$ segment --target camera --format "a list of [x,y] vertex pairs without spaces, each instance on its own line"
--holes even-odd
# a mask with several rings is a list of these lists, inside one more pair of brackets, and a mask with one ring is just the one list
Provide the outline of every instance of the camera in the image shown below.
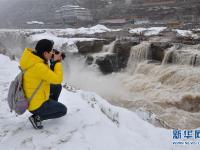
[[[62,60],[64,60],[66,56],[64,52],[56,50],[57,49],[53,49],[54,54],[55,54],[57,55],[61,53]],[[55,55],[52,55],[52,59],[54,56]]]

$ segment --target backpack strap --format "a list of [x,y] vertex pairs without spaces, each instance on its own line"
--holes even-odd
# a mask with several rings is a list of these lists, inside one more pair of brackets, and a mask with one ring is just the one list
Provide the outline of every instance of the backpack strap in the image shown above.
[[[30,98],[26,99],[30,102],[37,92],[41,86],[43,82],[43,80],[42,80],[37,87],[33,93]],[[35,65],[31,66],[28,68],[24,70],[19,66],[18,66],[20,70],[23,74],[29,69]]]
[[18,67],[23,74],[29,69],[33,67],[35,65],[33,65],[24,70],[19,66]]
[[30,98],[26,99],[30,102],[37,92],[41,86],[43,82],[43,80],[42,80],[33,93]]

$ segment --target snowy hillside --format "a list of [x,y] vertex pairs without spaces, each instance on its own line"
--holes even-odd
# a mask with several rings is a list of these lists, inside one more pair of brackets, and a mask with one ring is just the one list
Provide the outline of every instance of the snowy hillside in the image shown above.
[[26,112],[24,115],[16,117],[15,115],[10,113],[5,99],[7,94],[9,83],[14,77],[18,71],[17,67],[18,63],[13,61],[10,61],[8,57],[0,54],[0,95],[1,93],[0,102],[0,149],[14,150],[12,149],[21,150],[46,150],[44,149],[61,150],[67,149],[76,150],[131,150],[135,149],[142,150],[179,150],[177,149],[186,150],[195,150],[199,149],[198,145],[173,145],[172,130],[157,128],[142,120],[134,113],[125,109],[113,106],[108,103],[103,99],[94,93],[82,91],[70,92],[64,89],[63,89],[59,100],[68,107],[68,114],[62,118],[53,120],[44,121],[44,130],[35,130],[28,120],[29,112]]

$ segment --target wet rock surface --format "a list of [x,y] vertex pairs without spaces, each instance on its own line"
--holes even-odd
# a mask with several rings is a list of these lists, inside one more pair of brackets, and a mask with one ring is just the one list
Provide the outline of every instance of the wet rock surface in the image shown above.
[[102,40],[86,41],[78,41],[76,44],[79,51],[79,53],[83,54],[92,53],[100,52],[102,49],[103,45],[109,44],[109,41],[107,40],[103,40],[102,38]]

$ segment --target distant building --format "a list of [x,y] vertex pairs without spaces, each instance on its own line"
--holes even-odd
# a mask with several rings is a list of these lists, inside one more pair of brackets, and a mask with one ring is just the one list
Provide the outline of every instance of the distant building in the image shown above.
[[56,16],[61,19],[62,19],[63,23],[68,24],[79,24],[81,22],[92,22],[93,20],[93,18],[90,11],[88,9],[80,7],[81,6],[75,5],[66,5],[64,6],[63,6],[59,9],[56,11]]
[[125,4],[130,5],[128,4],[132,4],[132,0],[125,0]]

